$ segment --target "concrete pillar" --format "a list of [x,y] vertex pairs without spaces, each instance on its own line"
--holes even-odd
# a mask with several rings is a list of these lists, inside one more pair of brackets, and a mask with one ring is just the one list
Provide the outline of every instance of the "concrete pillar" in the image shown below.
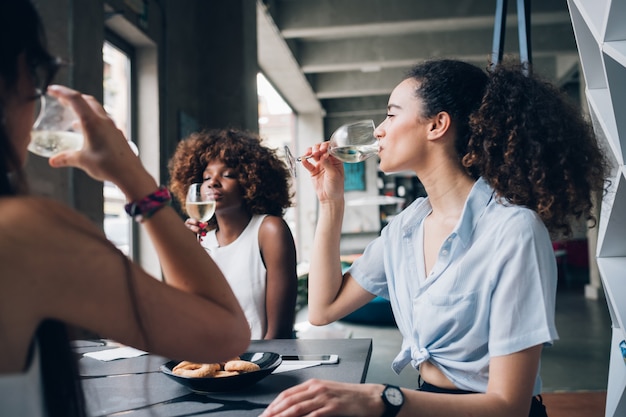
[[164,152],[169,155],[184,132],[181,128],[181,121],[197,128],[212,128],[235,127],[258,131],[258,104],[256,84],[257,71],[256,1],[252,0],[236,0],[216,2],[182,0],[174,2],[166,2],[165,22],[166,28],[165,46],[162,50],[167,104],[167,132],[164,139],[169,142]]
[[[309,262],[318,214],[318,200],[312,185],[309,173],[302,166],[297,166],[296,191],[296,220],[297,228],[294,233],[296,242],[297,252],[299,262]],[[309,113],[307,114],[299,114],[297,118],[296,129],[296,146],[294,150],[296,155],[300,155],[310,146],[323,140],[324,134],[323,122],[320,113]]]

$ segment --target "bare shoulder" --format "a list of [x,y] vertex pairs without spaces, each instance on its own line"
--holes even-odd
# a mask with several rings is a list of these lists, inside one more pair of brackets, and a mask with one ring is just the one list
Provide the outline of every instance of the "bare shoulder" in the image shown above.
[[283,218],[276,216],[267,215],[264,219],[259,231],[259,244],[263,258],[267,263],[269,260],[269,256],[275,255],[282,258],[286,257],[291,258],[295,257],[295,242],[290,228]]
[[0,198],[0,233],[4,237],[0,242],[0,270],[11,276],[32,276],[35,280],[43,274],[50,276],[57,268],[66,269],[66,261],[74,259],[86,250],[91,249],[96,245],[101,246],[108,243],[104,234],[94,223],[85,216],[62,203],[48,198],[27,196]]
[[66,242],[74,240],[81,241],[88,236],[97,240],[107,239],[104,234],[91,220],[81,213],[60,202],[50,198],[31,196],[0,198],[0,229],[2,234],[14,240],[11,248],[11,252],[24,248],[30,250],[39,245],[46,245],[48,250],[58,248],[60,241]]
[[18,197],[8,197],[0,198],[0,225],[4,228],[31,227],[35,228],[41,227],[43,223],[50,227],[50,221],[55,218],[68,219],[73,219],[76,223],[85,224],[91,224],[91,222],[83,215],[60,202],[50,198],[31,196],[22,196]]
[[291,231],[288,225],[282,217],[270,215],[267,215],[263,220],[259,230],[259,235],[261,239],[268,238],[278,238],[282,236],[291,236]]
[[16,221],[22,221],[28,218],[38,211],[40,207],[47,204],[51,206],[57,203],[52,200],[40,197],[24,196],[17,197],[15,196],[0,198],[0,224],[11,224]]

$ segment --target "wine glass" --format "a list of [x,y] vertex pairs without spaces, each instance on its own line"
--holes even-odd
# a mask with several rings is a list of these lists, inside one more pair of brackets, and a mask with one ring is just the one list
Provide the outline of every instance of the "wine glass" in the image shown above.
[[361,162],[378,153],[379,149],[378,141],[374,134],[375,126],[373,120],[361,120],[351,123],[342,125],[331,135],[329,143],[329,153],[338,159],[344,162],[351,163]]
[[215,214],[216,202],[212,193],[207,193],[207,191],[202,189],[202,183],[194,183],[190,185],[187,193],[185,205],[187,214],[192,218],[200,222],[205,223]]
[[42,95],[38,103],[39,107],[38,116],[31,132],[31,142],[29,143],[28,150],[38,155],[45,157],[49,157],[66,150],[79,150],[82,148],[84,139],[82,133],[74,130],[74,123],[79,119],[70,106],[63,105],[57,98],[47,95]]
[[297,162],[301,161],[301,158],[295,158],[290,149],[288,145],[284,145],[284,155],[288,170],[295,179],[297,176],[297,172],[296,168]]
[[[332,134],[329,141],[329,153],[339,160],[348,163],[354,163],[363,161],[377,154],[379,150],[378,140],[374,135],[375,126],[373,120],[369,119],[354,122],[342,125],[336,130]],[[300,162],[304,159],[310,158],[312,156],[302,156],[294,158],[289,148],[285,145],[285,154],[289,168],[295,177],[295,171],[296,162]]]

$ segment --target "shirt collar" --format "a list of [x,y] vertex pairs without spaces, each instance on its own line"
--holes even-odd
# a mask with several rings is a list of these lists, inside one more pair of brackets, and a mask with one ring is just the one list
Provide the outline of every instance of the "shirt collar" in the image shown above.
[[[464,246],[468,246],[473,232],[484,211],[494,197],[494,192],[490,185],[481,177],[475,182],[472,188],[465,203],[460,220],[451,235],[457,235]],[[428,197],[427,197],[415,203],[417,204],[412,207],[413,215],[405,217],[402,227],[404,237],[411,235],[415,229],[432,210]]]
[[459,222],[455,231],[459,237],[464,246],[468,245],[474,230],[480,219],[484,213],[486,208],[494,197],[494,192],[490,185],[481,177],[475,183],[471,190],[467,199]]

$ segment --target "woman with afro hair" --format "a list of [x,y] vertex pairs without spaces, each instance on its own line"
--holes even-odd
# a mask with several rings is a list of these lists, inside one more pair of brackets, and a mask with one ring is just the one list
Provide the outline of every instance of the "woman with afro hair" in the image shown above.
[[311,173],[320,209],[309,270],[309,322],[324,325],[345,316],[377,296],[389,299],[404,342],[391,367],[397,374],[408,365],[415,369],[417,390],[377,384],[348,384],[314,379],[282,392],[266,410],[261,417],[330,416],[340,415],[381,417],[421,416],[546,417],[539,368],[542,349],[558,339],[555,323],[557,269],[551,239],[570,234],[572,222],[590,221],[593,226],[593,195],[604,190],[608,166],[589,124],[579,108],[550,83],[533,74],[532,69],[505,61],[487,71],[457,60],[439,59],[417,64],[390,94],[386,117],[374,130],[379,143],[380,169],[384,172],[413,171],[424,186],[428,196],[418,199],[396,216],[344,274],[341,269],[338,246],[344,209],[343,164],[329,154],[327,142],[309,148],[301,165]]
[[191,183],[202,183],[202,189],[216,198],[216,213],[206,224],[190,218],[185,221],[186,226],[195,233],[200,235],[200,242],[224,273],[245,313],[254,339],[292,338],[293,334],[297,285],[295,244],[290,230],[283,218],[285,209],[291,206],[290,175],[285,163],[276,155],[275,151],[263,145],[259,136],[251,132],[234,129],[217,129],[194,133],[180,142],[169,164],[170,180],[169,188],[184,209],[186,193]]

